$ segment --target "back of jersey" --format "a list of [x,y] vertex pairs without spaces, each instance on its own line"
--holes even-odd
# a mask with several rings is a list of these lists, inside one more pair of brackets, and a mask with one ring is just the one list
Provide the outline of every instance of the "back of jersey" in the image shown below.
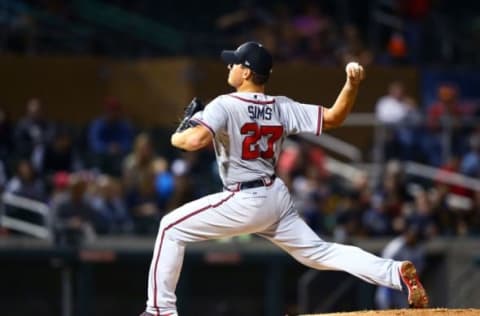
[[213,100],[195,120],[209,128],[213,134],[219,172],[223,182],[227,188],[240,182],[255,180],[265,177],[271,177],[275,172],[275,167],[284,137],[290,134],[309,132],[319,134],[321,130],[322,108],[318,106],[299,103],[285,97],[274,97],[259,93],[243,92],[220,96]]

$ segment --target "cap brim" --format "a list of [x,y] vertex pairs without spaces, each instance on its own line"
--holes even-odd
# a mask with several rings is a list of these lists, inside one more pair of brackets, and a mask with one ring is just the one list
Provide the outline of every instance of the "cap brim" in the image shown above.
[[224,62],[228,64],[236,64],[240,63],[239,58],[236,56],[235,51],[231,50],[225,50],[221,52],[221,57]]

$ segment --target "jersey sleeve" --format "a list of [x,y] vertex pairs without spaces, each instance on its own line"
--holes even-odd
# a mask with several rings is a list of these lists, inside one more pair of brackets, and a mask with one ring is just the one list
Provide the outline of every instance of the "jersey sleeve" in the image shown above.
[[191,120],[208,128],[212,133],[214,135],[223,128],[225,128],[228,116],[227,112],[222,103],[220,97],[218,97],[207,104],[203,111],[198,112],[193,116]]
[[298,102],[288,98],[282,97],[284,98],[277,98],[280,102],[279,106],[281,111],[282,119],[287,134],[297,134],[306,133],[320,135],[322,131],[323,119],[323,107],[318,105],[306,104]]

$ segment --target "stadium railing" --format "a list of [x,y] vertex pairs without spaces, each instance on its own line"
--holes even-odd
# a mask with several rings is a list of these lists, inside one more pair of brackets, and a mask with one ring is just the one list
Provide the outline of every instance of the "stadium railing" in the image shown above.
[[[48,205],[44,203],[23,197],[8,192],[2,194],[1,198],[0,215],[0,226],[38,238],[48,240],[53,242],[54,237],[53,230],[52,216],[51,211]],[[35,214],[41,218],[40,223],[34,223],[24,218],[11,215],[7,209],[11,207]]]

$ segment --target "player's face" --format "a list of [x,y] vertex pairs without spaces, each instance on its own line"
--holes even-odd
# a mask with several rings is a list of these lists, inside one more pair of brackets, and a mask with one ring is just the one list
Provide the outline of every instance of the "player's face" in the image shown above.
[[242,85],[244,79],[249,75],[245,72],[249,69],[240,64],[229,64],[228,67],[229,71],[228,82],[232,87],[236,88]]

